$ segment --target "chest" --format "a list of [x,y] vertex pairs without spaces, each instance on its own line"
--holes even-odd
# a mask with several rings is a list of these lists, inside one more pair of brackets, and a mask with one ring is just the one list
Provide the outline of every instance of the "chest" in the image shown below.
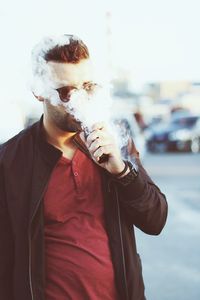
[[103,197],[101,176],[97,166],[81,152],[77,151],[72,160],[66,159],[65,157],[61,157],[51,175],[45,195],[44,200],[45,216],[47,220],[62,221],[70,216],[74,216],[77,214],[86,214],[97,218],[103,214]]

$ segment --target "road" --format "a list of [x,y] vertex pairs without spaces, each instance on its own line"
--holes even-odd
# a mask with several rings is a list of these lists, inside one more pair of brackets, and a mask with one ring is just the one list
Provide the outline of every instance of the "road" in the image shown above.
[[144,160],[143,164],[151,177],[165,194],[167,198],[169,206],[169,211],[167,223],[160,236],[149,236],[138,230],[136,231],[138,246],[138,251],[141,256],[143,264],[143,274],[145,283],[147,300],[200,300],[200,154],[147,154]]

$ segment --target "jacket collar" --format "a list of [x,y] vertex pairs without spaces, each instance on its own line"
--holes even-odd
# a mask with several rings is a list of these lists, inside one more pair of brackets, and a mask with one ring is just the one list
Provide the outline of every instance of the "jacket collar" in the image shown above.
[[[43,114],[38,122],[36,124],[36,143],[38,146],[46,162],[51,164],[56,162],[62,155],[62,151],[52,145],[46,141],[45,134],[45,132],[43,122]],[[83,152],[89,157],[90,157],[90,154],[87,148],[81,139],[79,135],[79,132],[77,132],[73,139],[73,143]]]
[[[42,157],[48,164],[51,169],[55,166],[59,159],[62,155],[62,151],[52,145],[46,141],[45,134],[45,132],[43,122],[43,114],[40,119],[36,124],[36,146],[37,144],[41,153]],[[84,143],[81,139],[79,133],[81,132],[77,132],[73,138],[73,143],[84,153],[88,156],[88,158],[92,159],[89,151]],[[106,173],[105,170],[100,167],[99,168],[102,172]]]
[[39,120],[40,121],[35,124],[36,126],[36,148],[37,146],[42,155],[44,160],[51,165],[51,164],[55,164],[55,163],[62,155],[62,151],[61,151],[46,141],[45,134],[45,132],[43,122],[43,114]]

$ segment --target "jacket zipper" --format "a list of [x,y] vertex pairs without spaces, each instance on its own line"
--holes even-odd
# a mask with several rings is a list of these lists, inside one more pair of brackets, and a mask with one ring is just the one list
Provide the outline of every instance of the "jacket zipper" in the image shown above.
[[28,234],[29,242],[29,282],[31,294],[31,299],[34,300],[33,295],[32,281],[31,270],[31,244],[30,231],[30,227],[29,229],[29,236]]
[[41,196],[35,208],[34,212],[30,221],[29,230],[28,238],[29,240],[29,283],[31,292],[31,296],[32,300],[34,300],[33,289],[32,284],[32,280],[31,263],[31,225],[36,213],[40,203],[41,203],[43,197],[49,182],[49,180],[48,180],[43,191]]
[[118,194],[116,188],[114,189],[115,191],[117,205],[118,221],[119,225],[120,239],[122,255],[123,269],[123,274],[125,282],[125,294],[126,300],[130,299],[129,298],[129,294],[128,292],[127,281],[126,271],[125,258],[124,251],[123,240],[121,224],[121,220],[119,204]]

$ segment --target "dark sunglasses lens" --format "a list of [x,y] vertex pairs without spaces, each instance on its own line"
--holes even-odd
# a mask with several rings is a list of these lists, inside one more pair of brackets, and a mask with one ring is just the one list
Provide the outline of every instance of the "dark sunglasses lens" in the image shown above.
[[[68,102],[69,101],[72,94],[75,90],[77,90],[78,89],[72,86],[66,86],[64,87],[63,87],[56,89],[59,94],[59,96],[60,100],[64,102]],[[91,94],[89,93],[94,93],[96,89],[97,88],[99,87],[98,84],[94,83],[85,83],[87,84],[83,85],[83,89],[88,93]]]
[[70,99],[72,91],[76,89],[69,87],[64,87],[57,89],[57,90],[59,94],[60,100],[64,102],[68,102]]

